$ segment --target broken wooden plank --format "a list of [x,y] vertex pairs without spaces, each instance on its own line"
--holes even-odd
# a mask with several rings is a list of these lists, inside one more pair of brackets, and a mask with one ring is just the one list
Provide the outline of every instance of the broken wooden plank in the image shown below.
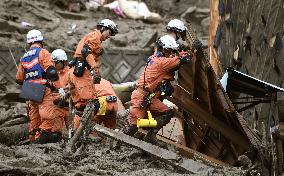
[[184,89],[177,85],[176,87],[175,85],[175,91],[173,97],[174,97],[171,101],[176,104],[176,105],[193,114],[194,114],[193,118],[201,118],[205,122],[212,128],[219,132],[224,136],[230,140],[235,144],[240,146],[245,149],[248,149],[250,145],[251,144],[246,135],[229,127],[225,123],[214,116],[202,108],[200,106],[196,100],[192,100],[191,97],[190,93],[186,92]]
[[200,160],[204,162],[209,165],[216,167],[227,166],[229,166],[230,165],[214,158],[203,154],[199,152],[182,145],[176,143],[172,141],[161,136],[157,136],[158,139],[162,141],[175,147],[176,150],[180,152],[179,153],[191,159],[198,160]]
[[178,168],[184,171],[189,173],[194,174],[200,173],[200,171],[207,169],[211,168],[210,167],[203,163],[186,158],[179,155],[172,151],[167,150],[151,144],[132,137],[125,134],[121,132],[117,132],[113,130],[107,128],[100,125],[96,124],[93,129],[95,130],[99,133],[106,136],[131,146],[135,148],[140,149],[168,164]]
[[95,110],[95,104],[91,99],[87,104],[84,110],[84,114],[83,115],[80,119],[80,124],[78,128],[75,132],[74,136],[70,139],[70,141],[66,146],[66,154],[67,156],[72,154],[74,150],[74,147],[75,145],[82,136],[85,129],[89,123],[91,119],[92,116],[93,118],[93,113]]
[[192,99],[195,99],[196,97],[196,93],[197,89],[196,89],[198,82],[199,81],[201,81],[198,79],[198,75],[199,71],[198,69],[200,66],[199,62],[200,63],[199,59],[195,56],[193,56],[194,58],[194,64],[192,72],[193,72],[192,87],[192,92],[191,96],[192,94]]

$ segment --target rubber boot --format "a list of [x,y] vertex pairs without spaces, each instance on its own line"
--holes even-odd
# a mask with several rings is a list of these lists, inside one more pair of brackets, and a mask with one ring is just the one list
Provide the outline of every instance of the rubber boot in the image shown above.
[[166,146],[166,144],[164,142],[160,141],[156,138],[156,136],[160,129],[167,124],[168,124],[173,116],[173,112],[170,110],[165,112],[160,116],[159,116],[155,119],[157,122],[157,126],[154,128],[150,129],[146,135],[145,134],[144,141],[149,142],[155,145],[165,148]]
[[132,124],[130,125],[129,125],[125,128],[123,129],[123,133],[130,136],[134,136],[134,135],[138,130],[138,129],[137,125]]
[[44,144],[48,143],[49,139],[49,132],[42,131],[41,130],[40,135],[37,141],[39,144]]
[[60,132],[52,132],[49,134],[49,138],[48,143],[56,143],[61,141],[62,139],[62,133]]
[[42,131],[40,134],[40,136],[38,140],[38,142],[39,144],[54,143],[60,142],[62,139],[62,133],[60,132],[50,132]]
[[158,146],[161,147],[165,148],[166,146],[166,144],[157,139],[157,137],[156,136],[159,131],[163,126],[159,126],[159,128],[156,128],[158,127],[149,130],[143,139],[146,142],[148,142]]

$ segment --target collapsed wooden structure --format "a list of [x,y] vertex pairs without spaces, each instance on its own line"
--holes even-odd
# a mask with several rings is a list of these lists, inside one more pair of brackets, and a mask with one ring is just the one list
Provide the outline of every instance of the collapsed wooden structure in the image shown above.
[[[239,156],[246,155],[255,160],[266,162],[270,162],[272,153],[268,152],[271,143],[263,142],[263,136],[271,135],[270,128],[265,126],[265,134],[262,135],[256,134],[255,129],[248,125],[244,118],[239,112],[240,112],[257,104],[255,102],[239,109],[237,103],[231,101],[232,97],[236,97],[236,95],[229,97],[222,85],[208,60],[206,52],[201,48],[191,50],[195,53],[191,63],[183,66],[179,69],[177,82],[173,96],[168,99],[178,107],[175,112],[178,122],[174,121],[167,125],[164,129],[159,132],[159,139],[176,147],[179,153],[192,159],[198,158],[206,163],[213,165],[229,165],[233,166],[236,162]],[[228,90],[234,94],[236,90],[243,94],[248,94],[255,98],[261,98],[260,95],[267,99],[258,100],[257,103],[271,103],[275,102],[277,97],[273,96],[283,89],[259,80],[229,68],[230,74],[228,81]],[[188,26],[187,41],[191,47],[198,40],[190,25]],[[177,137],[171,136],[174,132],[178,133]],[[146,150],[141,144],[140,148]],[[240,90],[233,86],[239,86]],[[120,139],[112,136],[113,138]],[[243,103],[249,103],[244,101]]]
[[[183,66],[179,70],[178,83],[175,87],[175,91],[173,96],[170,100],[180,108],[185,141],[185,146],[222,161],[230,164],[234,164],[239,156],[250,150],[252,146],[259,146],[260,142],[254,133],[250,130],[240,114],[239,115],[220,83],[207,58],[206,53],[201,50],[203,49],[197,49],[191,63]],[[193,31],[189,30],[187,37],[187,41],[190,45],[197,39]],[[192,29],[190,25],[188,29]]]
[[[196,160],[197,159],[214,166],[226,166],[235,164],[239,156],[246,155],[253,159],[259,159],[260,161],[269,160],[269,156],[263,151],[267,145],[264,145],[262,140],[259,136],[247,123],[243,117],[238,111],[227,94],[208,60],[207,55],[201,48],[194,48],[197,38],[190,25],[188,27],[187,42],[193,49],[194,55],[191,63],[183,66],[179,69],[177,82],[173,96],[169,100],[176,105],[175,114],[177,118],[160,131],[158,138],[162,141],[175,147],[183,157],[185,157]],[[97,125],[96,130],[110,137],[128,144],[132,146],[131,141],[133,140],[121,139],[121,135],[110,131],[106,132],[107,131]],[[151,154],[152,150],[146,148],[142,141],[136,140],[135,147],[139,148]],[[164,161],[163,155],[155,154],[154,155]],[[272,92],[282,91],[282,89],[273,88]],[[234,84],[230,76],[230,88]],[[174,137],[172,133],[179,133]],[[247,79],[253,79],[248,77]]]

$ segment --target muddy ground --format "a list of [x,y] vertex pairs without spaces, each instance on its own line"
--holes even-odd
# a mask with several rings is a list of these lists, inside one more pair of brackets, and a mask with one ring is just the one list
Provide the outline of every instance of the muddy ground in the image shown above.
[[[159,13],[164,19],[162,23],[156,24],[150,24],[140,20],[125,19],[117,17],[113,12],[107,9],[101,8],[94,11],[84,11],[79,14],[65,14],[66,7],[58,6],[51,0],[0,0],[0,47],[15,47],[26,48],[25,40],[25,36],[28,30],[32,28],[36,28],[41,30],[46,38],[45,43],[47,48],[51,51],[59,47],[70,53],[74,52],[75,47],[82,36],[92,30],[100,19],[107,18],[113,19],[118,24],[119,30],[119,34],[102,45],[110,49],[113,47],[137,49],[145,48],[149,40],[165,33],[165,25],[171,18],[182,18],[192,22],[195,29],[205,45],[207,44],[209,19],[209,1],[183,0],[160,0],[158,1],[146,0],[150,10]],[[0,144],[0,175],[72,175],[76,176],[85,175],[158,175],[184,175],[186,174],[149,156],[142,151],[124,146],[113,148],[110,147],[111,140],[105,143],[89,143],[86,153],[71,159],[62,157],[64,144],[28,145],[10,145],[19,141],[11,141],[15,135],[20,135],[25,136],[28,134],[10,131],[11,136],[1,136],[1,142],[6,144]],[[12,92],[18,90],[15,85],[7,85],[4,83],[0,83],[0,92],[1,96],[0,109],[0,117],[7,120],[0,123],[2,125],[12,120],[16,120],[15,125],[22,125],[21,128],[26,129],[27,125],[25,116],[25,104],[17,102],[6,101],[4,98],[7,91]],[[239,168],[226,168],[222,169],[212,168],[209,170],[202,170],[195,175],[243,175],[247,172]],[[34,25],[31,28],[20,25],[23,21]],[[68,34],[73,24],[77,26],[73,32]],[[0,132],[7,129],[0,125]]]
[[0,171],[1,175],[42,175],[46,176],[57,175],[72,175],[76,176],[85,175],[136,175],[141,176],[152,175],[156,176],[165,175],[211,175],[244,175],[245,172],[235,168],[231,169],[217,169],[213,168],[209,170],[202,170],[197,174],[186,174],[168,165],[153,158],[141,151],[131,148],[123,146],[114,148],[110,148],[109,141],[105,144],[93,143],[89,145],[86,153],[75,157],[71,159],[69,158],[64,158],[62,152],[63,152],[62,148],[63,144],[49,144],[41,145],[37,144],[6,147],[8,146],[0,145]]

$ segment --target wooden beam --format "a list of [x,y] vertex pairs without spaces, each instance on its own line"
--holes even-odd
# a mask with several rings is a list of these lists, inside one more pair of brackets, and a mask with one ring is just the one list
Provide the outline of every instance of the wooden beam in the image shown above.
[[198,77],[199,69],[198,71],[199,67],[199,64],[200,62],[198,58],[196,57],[198,56],[193,56],[194,58],[194,64],[192,72],[193,72],[192,87],[192,92],[191,96],[192,94],[192,99],[195,99],[196,97],[196,93],[197,89],[196,89],[198,81],[197,83],[198,80],[199,82]]
[[219,132],[224,136],[230,140],[235,144],[240,146],[245,149],[248,149],[250,145],[251,144],[246,135],[235,130],[228,126],[228,125],[209,113],[209,112],[205,110],[200,106],[196,100],[192,100],[190,93],[186,91],[182,88],[180,86],[176,85],[175,87],[175,91],[173,97],[171,101],[177,105],[179,107],[195,115],[192,116],[197,119],[200,118],[212,128]]
[[96,124],[93,129],[96,130],[99,134],[104,135],[118,141],[138,149],[140,149],[146,152],[152,156],[168,164],[178,168],[188,173],[194,174],[198,174],[203,170],[211,169],[208,165],[204,164],[201,162],[195,161],[179,155],[172,151],[167,150],[138,139],[127,135],[123,133],[112,130],[97,124]]
[[176,143],[172,141],[167,139],[160,136],[157,136],[158,139],[162,141],[175,147],[176,150],[179,151],[180,154],[189,158],[197,160],[201,160],[207,164],[217,167],[220,166],[230,166],[230,165],[214,158],[203,154],[199,152],[182,145]]
[[80,119],[80,124],[78,128],[75,132],[75,133],[68,143],[67,142],[66,148],[66,152],[63,154],[67,156],[69,155],[70,156],[72,155],[74,151],[74,147],[75,145],[78,141],[83,135],[84,131],[90,122],[90,121],[94,114],[98,113],[97,112],[95,105],[96,102],[92,101],[94,100],[89,100],[84,110],[84,112],[81,118]]
[[204,141],[205,137],[207,137],[207,135],[210,129],[207,124],[205,128],[205,129],[202,135],[198,144],[197,145],[197,146],[196,150],[199,151],[200,151],[202,145]]

